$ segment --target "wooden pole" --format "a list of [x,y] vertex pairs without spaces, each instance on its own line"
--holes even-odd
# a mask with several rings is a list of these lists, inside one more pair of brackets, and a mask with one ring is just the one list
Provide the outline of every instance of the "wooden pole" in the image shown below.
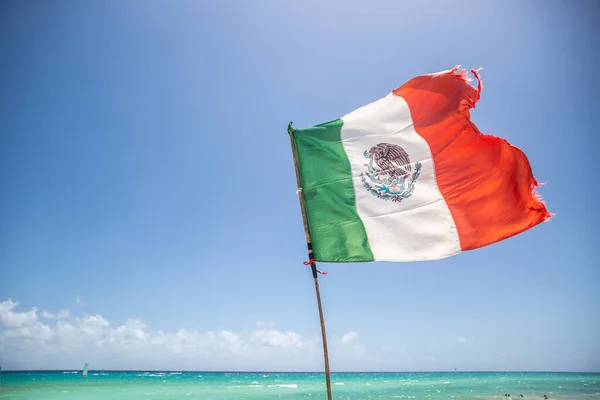
[[303,221],[308,251],[308,255],[312,272],[316,294],[320,320],[324,357],[326,381],[327,393],[327,399],[332,400],[330,370],[327,343],[325,326],[321,300],[318,279],[316,264],[314,260],[312,245],[304,203],[296,153],[296,149],[293,135],[292,122],[288,126],[288,132],[290,139],[297,181],[298,193]]

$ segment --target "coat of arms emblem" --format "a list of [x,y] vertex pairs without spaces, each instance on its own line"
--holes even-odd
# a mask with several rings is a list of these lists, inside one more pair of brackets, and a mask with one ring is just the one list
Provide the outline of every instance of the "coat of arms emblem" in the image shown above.
[[387,143],[380,143],[368,150],[364,152],[364,157],[370,161],[364,165],[368,170],[359,175],[364,187],[373,195],[386,201],[399,202],[412,196],[415,188],[415,182],[419,177],[422,166],[420,162],[414,162],[414,171],[408,154],[401,146]]

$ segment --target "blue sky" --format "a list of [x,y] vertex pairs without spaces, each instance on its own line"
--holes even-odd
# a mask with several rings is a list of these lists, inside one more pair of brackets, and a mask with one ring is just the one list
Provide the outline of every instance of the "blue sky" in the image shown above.
[[600,371],[600,275],[598,268],[596,195],[598,138],[593,130],[597,114],[598,4],[593,1],[386,2],[382,1],[273,1],[167,2],[134,0],[127,2],[2,2],[0,30],[0,222],[0,349],[3,368],[80,368],[85,359],[95,368],[322,370],[319,323],[311,274],[302,263],[307,257],[286,125],[292,119],[296,128],[333,120],[386,94],[413,76],[444,70],[459,64],[469,68],[483,67],[484,91],[471,117],[483,132],[504,137],[527,153],[537,179],[548,184],[538,190],[555,216],[551,221],[496,245],[435,262],[320,265],[330,274],[320,280],[333,370],[549,370]]

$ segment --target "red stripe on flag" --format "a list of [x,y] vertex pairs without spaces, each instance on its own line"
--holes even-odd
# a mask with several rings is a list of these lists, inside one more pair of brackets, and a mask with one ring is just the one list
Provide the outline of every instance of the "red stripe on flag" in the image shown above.
[[416,130],[429,144],[433,157],[438,186],[449,207],[457,227],[462,249],[469,250],[488,245],[520,233],[549,219],[551,215],[534,190],[539,185],[534,177],[527,157],[521,150],[511,145],[504,139],[481,133],[470,119],[470,110],[480,98],[481,82],[477,73],[473,71],[479,82],[477,89],[467,83],[467,72],[456,67],[450,71],[415,77],[393,92],[397,95],[403,97],[408,103]]

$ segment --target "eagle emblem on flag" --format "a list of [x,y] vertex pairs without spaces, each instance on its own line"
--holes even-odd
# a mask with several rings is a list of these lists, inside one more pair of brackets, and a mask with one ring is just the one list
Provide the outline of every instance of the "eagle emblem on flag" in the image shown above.
[[408,153],[401,146],[388,143],[380,143],[364,151],[364,157],[370,161],[364,165],[368,170],[359,175],[365,189],[378,198],[388,201],[399,202],[412,196],[415,188],[415,183],[419,176],[422,166],[420,162],[414,162],[414,173]]

